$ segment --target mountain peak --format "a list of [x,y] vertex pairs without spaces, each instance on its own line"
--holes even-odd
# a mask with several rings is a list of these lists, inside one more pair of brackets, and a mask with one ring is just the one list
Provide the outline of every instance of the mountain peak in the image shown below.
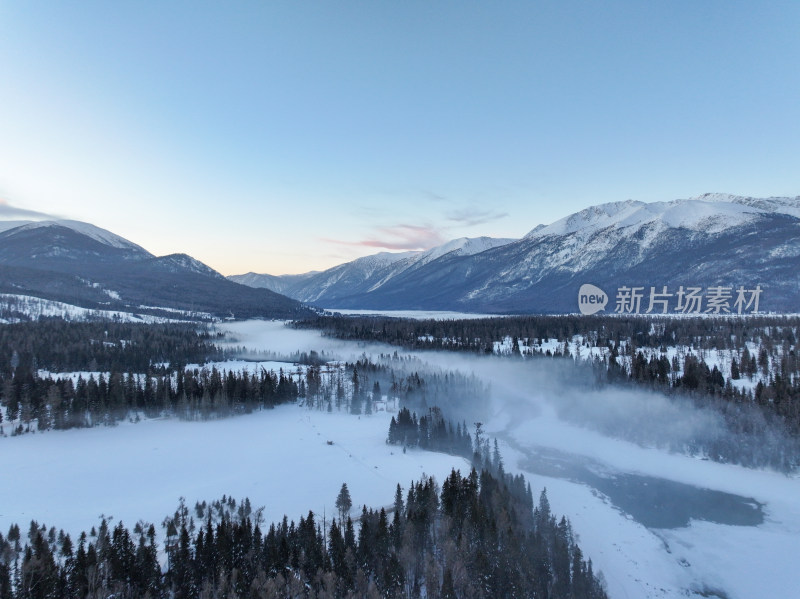
[[24,220],[10,220],[8,221],[0,221],[0,233],[7,231],[32,223],[36,221]]
[[129,250],[150,255],[150,253],[140,246],[104,229],[91,224],[79,221],[66,220],[26,221],[17,221],[22,223],[14,228],[9,228],[5,229],[9,236],[24,232],[42,228],[57,227],[61,227],[69,229],[79,234],[90,238],[105,245],[118,249]]
[[0,226],[0,291],[49,298],[92,309],[107,309],[111,303],[115,309],[123,311],[146,309],[164,312],[185,311],[205,313],[217,316],[233,313],[238,317],[286,317],[306,313],[299,303],[266,290],[251,289],[232,283],[208,266],[185,254],[156,257],[137,245],[96,226],[76,221],[58,220],[25,223],[3,231]]
[[162,263],[176,266],[184,270],[188,270],[200,274],[217,278],[224,279],[223,275],[200,261],[184,253],[175,253],[160,257],[157,260]]
[[648,206],[644,202],[631,200],[612,202],[589,207],[556,221],[548,226],[539,226],[525,236],[531,238],[547,235],[565,235],[586,230],[590,228],[596,230],[602,229],[624,220],[634,214],[643,207]]
[[706,193],[693,198],[648,203],[631,200],[608,203],[590,207],[561,219],[547,226],[538,226],[526,235],[526,240],[549,236],[579,235],[583,239],[609,228],[634,232],[645,226],[658,230],[678,228],[709,233],[714,233],[745,224],[766,213],[785,214],[800,218],[800,198],[754,198],[721,193]]
[[451,240],[441,245],[430,249],[420,254],[416,261],[423,263],[429,262],[437,259],[443,256],[454,252],[458,255],[472,255],[496,247],[502,246],[517,240],[508,238],[493,238],[485,236],[472,238],[464,237]]
[[689,198],[684,201],[691,201],[722,202],[739,203],[743,200],[752,199],[744,196],[740,196],[732,194],[716,192],[707,192],[695,197]]

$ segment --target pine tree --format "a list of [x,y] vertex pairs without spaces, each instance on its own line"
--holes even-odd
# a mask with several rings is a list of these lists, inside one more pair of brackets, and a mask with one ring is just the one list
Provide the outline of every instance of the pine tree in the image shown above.
[[731,380],[740,380],[740,372],[738,364],[736,358],[734,357],[731,364]]
[[11,599],[13,598],[10,566],[4,560],[0,559],[0,599]]
[[335,506],[339,512],[340,522],[344,522],[348,515],[352,506],[352,502],[349,490],[348,489],[346,483],[343,483],[335,503]]
[[453,581],[452,571],[449,567],[444,570],[442,586],[440,593],[441,599],[456,599],[456,594]]
[[401,518],[404,514],[404,503],[403,498],[402,489],[399,483],[397,483],[394,501],[394,510]]

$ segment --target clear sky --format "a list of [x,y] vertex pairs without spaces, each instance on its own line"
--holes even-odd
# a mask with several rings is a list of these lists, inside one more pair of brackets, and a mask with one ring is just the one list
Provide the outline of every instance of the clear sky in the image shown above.
[[321,269],[376,251],[424,248],[461,236],[517,237],[592,204],[630,199],[656,202],[718,191],[759,197],[800,195],[800,2],[722,0],[620,1],[421,1],[112,2],[0,1],[0,217],[21,219],[34,212],[86,221],[111,230],[159,255],[184,251],[228,275],[252,271],[279,274]]

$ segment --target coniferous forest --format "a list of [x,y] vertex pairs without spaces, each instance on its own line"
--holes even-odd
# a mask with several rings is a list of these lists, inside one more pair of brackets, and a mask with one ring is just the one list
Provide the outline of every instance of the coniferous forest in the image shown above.
[[[114,323],[69,323],[56,319],[0,327],[0,434],[18,434],[37,430],[77,428],[116,423],[122,420],[167,415],[189,420],[225,417],[298,401],[311,408],[349,412],[353,414],[371,413],[376,402],[386,396],[392,403],[423,409],[429,405],[446,406],[462,401],[478,401],[487,394],[484,386],[473,377],[457,373],[421,372],[423,365],[395,356],[387,356],[378,364],[365,357],[352,363],[326,364],[318,353],[294,354],[278,370],[259,368],[256,361],[249,370],[224,370],[215,366],[186,368],[187,364],[224,360],[246,352],[243,348],[220,349],[214,342],[220,339],[203,325],[153,325]],[[59,372],[78,371],[75,377],[59,377]]]
[[[31,599],[105,597],[246,598],[463,598],[528,597],[561,599],[606,597],[600,581],[594,576],[591,560],[585,560],[565,518],[557,519],[543,490],[536,506],[524,482],[512,486],[495,473],[472,470],[467,476],[455,471],[440,486],[430,477],[411,483],[405,497],[399,484],[392,510],[362,508],[360,518],[326,522],[311,511],[297,521],[266,524],[247,499],[238,503],[232,498],[196,505],[190,510],[183,502],[163,522],[164,544],[159,546],[155,525],[139,522],[132,529],[103,519],[97,527],[73,540],[69,535],[32,520],[26,533],[15,524],[0,541],[0,599]],[[158,558],[167,556],[163,570]]]

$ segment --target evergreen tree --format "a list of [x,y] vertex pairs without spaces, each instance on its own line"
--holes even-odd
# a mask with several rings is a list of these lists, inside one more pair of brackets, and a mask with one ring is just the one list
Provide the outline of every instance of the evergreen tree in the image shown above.
[[335,502],[335,506],[339,513],[340,522],[344,522],[348,515],[352,507],[352,502],[349,490],[348,489],[346,483],[343,483]]

